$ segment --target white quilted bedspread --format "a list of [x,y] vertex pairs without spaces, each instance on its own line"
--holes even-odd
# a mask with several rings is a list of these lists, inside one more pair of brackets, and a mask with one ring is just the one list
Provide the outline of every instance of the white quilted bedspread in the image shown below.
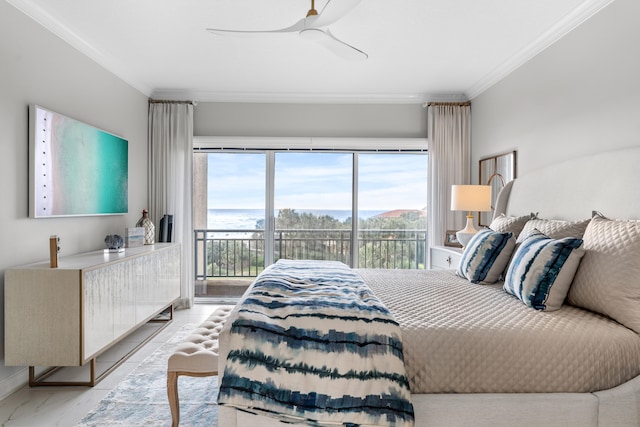
[[541,312],[529,308],[502,290],[502,285],[474,285],[449,271],[437,270],[386,270],[360,269],[357,271],[392,313],[402,330],[405,362],[412,393],[511,393],[588,392],[609,389],[640,375],[640,336],[631,330],[605,317],[567,305],[555,312]]

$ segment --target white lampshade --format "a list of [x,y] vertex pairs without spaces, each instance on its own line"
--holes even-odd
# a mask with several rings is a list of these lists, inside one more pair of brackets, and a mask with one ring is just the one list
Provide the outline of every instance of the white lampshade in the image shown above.
[[491,186],[487,185],[453,185],[451,193],[451,210],[472,212],[475,211],[491,211]]

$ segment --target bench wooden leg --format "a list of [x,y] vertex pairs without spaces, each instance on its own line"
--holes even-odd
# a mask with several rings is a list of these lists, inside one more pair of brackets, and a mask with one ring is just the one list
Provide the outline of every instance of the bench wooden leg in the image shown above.
[[168,397],[172,418],[172,427],[179,427],[180,411],[179,405],[178,386],[178,372],[167,372],[167,391]]

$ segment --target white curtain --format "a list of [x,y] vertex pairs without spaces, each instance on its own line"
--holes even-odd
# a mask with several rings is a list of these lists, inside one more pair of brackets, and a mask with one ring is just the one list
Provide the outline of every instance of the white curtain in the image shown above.
[[429,246],[443,245],[446,230],[458,230],[463,228],[465,223],[465,212],[454,212],[450,210],[451,186],[455,184],[470,184],[471,107],[469,103],[429,103],[428,108],[428,134],[429,168],[428,240]]
[[168,102],[149,101],[148,158],[149,208],[150,216],[156,227],[156,239],[157,241],[160,220],[164,214],[173,215],[173,241],[182,244],[182,264],[181,295],[178,308],[190,308],[193,302],[194,282],[192,207],[192,170],[193,148],[193,106],[191,102]]

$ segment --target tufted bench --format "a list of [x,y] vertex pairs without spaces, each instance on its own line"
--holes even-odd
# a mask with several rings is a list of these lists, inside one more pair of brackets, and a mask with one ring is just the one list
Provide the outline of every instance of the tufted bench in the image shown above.
[[218,337],[233,307],[222,307],[217,309],[195,330],[182,343],[177,346],[175,352],[168,358],[167,377],[167,393],[172,416],[172,426],[177,427],[179,423],[179,414],[178,379],[180,375],[199,377],[218,375]]

